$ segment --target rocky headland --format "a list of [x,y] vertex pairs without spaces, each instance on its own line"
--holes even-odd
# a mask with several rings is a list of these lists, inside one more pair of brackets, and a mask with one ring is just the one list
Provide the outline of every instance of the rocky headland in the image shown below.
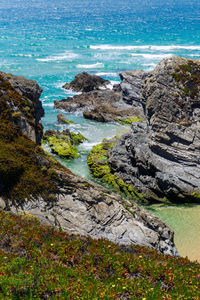
[[179,203],[200,201],[200,133],[199,129],[200,123],[200,61],[177,57],[172,57],[161,61],[152,72],[135,71],[122,73],[121,78],[126,80],[121,83],[123,92],[123,99],[134,106],[141,105],[144,111],[145,121],[132,124],[131,132],[121,137],[106,153],[107,158],[106,160],[111,174],[120,179],[127,185],[134,189],[136,197],[139,193],[139,200],[154,202],[174,202]]
[[42,134],[42,128],[40,121],[43,111],[39,97],[41,90],[35,81],[30,81],[23,78],[6,74],[2,74],[0,78],[0,120],[1,124],[0,131],[0,204],[3,209],[16,213],[25,212],[35,216],[44,223],[60,228],[68,233],[91,237],[96,239],[103,238],[121,244],[138,244],[144,246],[152,247],[165,254],[178,255],[173,238],[173,231],[159,219],[138,206],[98,185],[75,175],[61,165],[39,146]]
[[[130,117],[135,118],[139,120],[143,119],[144,115],[141,103],[138,102],[138,104],[133,106],[131,101],[124,101],[123,96],[125,94],[130,90],[130,85],[128,82],[128,77],[124,75],[123,85],[114,85],[112,89],[108,88],[106,85],[106,81],[104,82],[104,86],[96,85],[96,81],[101,82],[102,78],[98,76],[92,75],[84,75],[88,73],[81,73],[76,76],[74,80],[70,83],[65,85],[64,87],[71,88],[75,91],[82,91],[82,93],[78,95],[64,99],[60,101],[55,101],[54,104],[55,108],[64,110],[68,112],[82,112],[85,118],[101,122],[111,122],[115,121],[125,123],[130,123]],[[90,80],[89,79],[90,86],[88,83],[88,76]],[[77,86],[81,86],[82,88],[77,88]],[[139,80],[140,80],[140,74],[138,76]],[[84,86],[87,88],[83,88]]]

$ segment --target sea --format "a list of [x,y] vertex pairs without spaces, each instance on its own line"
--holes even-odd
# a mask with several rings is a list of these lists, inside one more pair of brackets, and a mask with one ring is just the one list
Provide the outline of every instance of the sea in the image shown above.
[[[141,69],[148,71],[153,69],[159,61],[166,57],[177,56],[200,59],[200,1],[192,0],[95,0],[1,0],[0,11],[0,70],[5,72],[23,76],[37,81],[43,90],[41,98],[45,112],[45,116],[42,120],[44,130],[49,129],[62,130],[68,126],[72,131],[82,133],[89,139],[79,147],[81,158],[71,161],[59,160],[78,175],[94,180],[88,169],[86,162],[88,151],[103,139],[127,132],[128,128],[114,124],[103,124],[92,121],[85,120],[81,113],[71,114],[64,113],[68,119],[72,120],[77,124],[60,126],[57,122],[56,116],[60,111],[54,109],[54,100],[59,100],[73,95],[73,91],[67,91],[62,88],[65,82],[70,82],[76,74],[84,71],[101,76],[106,79],[110,80],[112,84],[119,82],[119,72],[124,70]],[[181,255],[186,256],[193,260],[200,259],[200,206],[196,205],[188,206],[159,206],[147,207],[161,218],[174,229],[176,245]]]

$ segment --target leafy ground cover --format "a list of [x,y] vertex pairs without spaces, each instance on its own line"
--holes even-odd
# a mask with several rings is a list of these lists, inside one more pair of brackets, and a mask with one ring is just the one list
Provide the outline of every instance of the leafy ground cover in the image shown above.
[[72,236],[48,226],[41,225],[37,219],[28,215],[18,216],[7,213],[0,210],[0,299],[123,299],[200,299],[200,265],[187,259],[161,255],[154,250],[134,245],[125,247],[117,245],[105,240],[93,240],[89,238]]

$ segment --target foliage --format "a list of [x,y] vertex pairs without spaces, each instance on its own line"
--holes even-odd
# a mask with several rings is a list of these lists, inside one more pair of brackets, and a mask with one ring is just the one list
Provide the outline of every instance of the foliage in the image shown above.
[[197,99],[198,95],[199,95],[200,77],[200,69],[199,64],[198,64],[191,60],[188,60],[190,61],[186,64],[181,65],[177,68],[176,72],[172,74],[175,80],[183,86],[182,89],[183,95],[191,97],[193,99]]
[[[18,205],[25,201],[40,197],[44,197],[46,199],[52,199],[52,194],[55,194],[57,189],[57,179],[56,169],[62,168],[61,165],[52,159],[37,145],[29,139],[20,134],[20,130],[16,119],[22,114],[26,117],[29,124],[32,124],[34,119],[33,108],[31,105],[30,100],[18,94],[11,86],[9,82],[5,82],[0,76],[0,160],[0,197],[3,197],[6,202],[9,198],[14,204]],[[27,104],[30,108],[30,110],[26,110]],[[14,106],[15,112],[12,111]]]
[[200,279],[199,269],[200,265],[187,259],[158,254],[155,250],[133,245],[125,247],[117,245],[105,240],[95,240],[68,235],[53,228],[41,225],[36,218],[31,218],[27,216],[16,216],[0,211],[0,299],[7,299],[120,299],[199,299]]

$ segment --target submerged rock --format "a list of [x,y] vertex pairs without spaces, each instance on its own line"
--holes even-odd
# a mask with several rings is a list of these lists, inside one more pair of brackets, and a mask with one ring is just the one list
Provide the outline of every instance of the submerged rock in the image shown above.
[[65,124],[74,124],[74,122],[70,120],[67,120],[65,116],[64,115],[60,113],[60,114],[57,115],[57,117],[58,123]]
[[147,121],[140,124],[133,124],[131,133],[125,135],[113,146],[108,155],[108,162],[112,173],[121,178],[128,184],[131,184],[138,192],[143,193],[144,197],[150,201],[159,201],[182,202],[199,201],[200,181],[200,134],[199,130],[200,122],[200,61],[183,58],[174,57],[161,61],[153,71],[143,75],[143,82],[140,86],[140,91],[136,94],[141,95],[140,102],[143,103]]
[[[137,244],[154,248],[162,253],[174,255],[178,255],[174,242],[172,230],[160,220],[144,210],[102,187],[94,183],[75,175],[61,165],[40,147],[24,135],[14,118],[18,118],[18,116],[13,117],[13,113],[22,113],[28,124],[30,115],[25,113],[24,107],[30,103],[30,99],[23,96],[13,88],[9,82],[5,82],[1,77],[0,88],[0,120],[1,124],[0,131],[0,206],[15,213],[26,212],[36,216],[41,221],[60,228],[67,232],[87,236],[94,238],[104,238],[122,244]],[[58,134],[51,131],[45,134],[50,138]],[[63,133],[58,133],[60,139]],[[74,143],[77,142],[75,137]]]
[[109,85],[109,81],[102,78],[96,75],[91,75],[86,72],[82,72],[84,73],[78,74],[76,75],[74,79],[71,83],[67,83],[62,87],[69,90],[71,89],[78,92],[89,92],[100,88],[101,87],[105,87],[108,83]]

